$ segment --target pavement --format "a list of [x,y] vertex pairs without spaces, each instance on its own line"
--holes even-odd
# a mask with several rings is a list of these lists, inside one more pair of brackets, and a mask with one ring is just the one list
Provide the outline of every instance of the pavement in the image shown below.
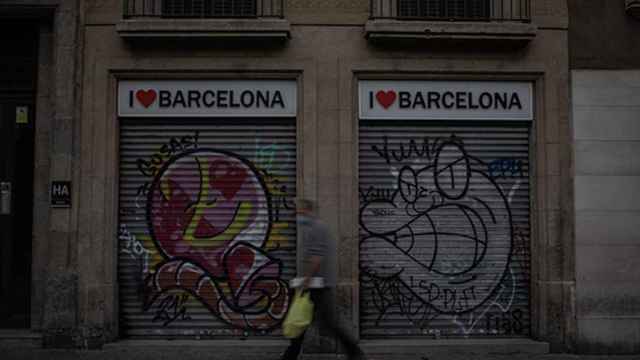
[[[252,355],[245,354],[237,355],[213,353],[189,354],[164,354],[150,353],[142,354],[134,352],[116,353],[100,351],[77,351],[55,350],[21,351],[12,350],[7,352],[3,351],[0,355],[0,359],[11,360],[93,360],[131,359],[138,360],[152,359],[157,360],[171,359],[173,360],[180,359],[235,360],[276,360],[278,357],[266,356],[257,353]],[[640,355],[604,355],[596,356],[560,354],[555,354],[528,356],[524,356],[516,354],[508,355],[477,354],[473,355],[448,355],[428,356],[424,354],[404,355],[400,357],[383,355],[383,357],[372,354],[367,357],[368,360],[494,360],[640,360]],[[347,360],[345,356],[311,355],[305,355],[299,360]]]
[[[235,351],[219,351],[214,348],[206,347],[177,347],[170,351],[159,350],[152,348],[137,347],[129,348],[107,348],[99,350],[68,350],[35,348],[25,347],[14,344],[10,346],[0,345],[0,359],[5,360],[107,360],[122,359],[145,360],[273,360],[279,359],[279,353],[264,352],[259,349],[246,349],[239,348]],[[640,355],[586,355],[564,354],[525,354],[518,352],[508,353],[497,353],[487,352],[477,353],[465,351],[461,352],[452,350],[433,353],[414,353],[408,352],[396,354],[385,354],[367,353],[366,360],[640,360]],[[344,355],[326,354],[304,354],[299,360],[348,360]]]
[[[288,344],[287,340],[268,341],[244,340],[218,340],[214,341],[180,340],[124,340],[107,344],[98,350],[81,350],[43,349],[41,339],[37,337],[27,338],[23,337],[14,339],[0,338],[0,360],[110,360],[121,359],[144,360],[278,360],[281,354]],[[421,342],[415,341],[392,341],[379,340],[360,343],[367,360],[640,360],[640,354],[630,355],[592,355],[558,354],[549,353],[549,344],[526,339],[478,340],[453,340]],[[343,354],[302,354],[299,360],[348,360]]]

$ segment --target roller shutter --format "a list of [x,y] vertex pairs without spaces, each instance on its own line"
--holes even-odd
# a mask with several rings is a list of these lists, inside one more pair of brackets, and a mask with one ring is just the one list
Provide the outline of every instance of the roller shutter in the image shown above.
[[142,119],[125,118],[120,120],[120,166],[118,262],[120,327],[122,336],[132,338],[218,338],[228,336],[278,335],[278,329],[288,306],[289,296],[286,282],[295,275],[296,244],[294,199],[296,191],[296,140],[295,119],[272,120],[176,119]]
[[425,121],[361,121],[359,147],[361,319],[361,334],[362,338],[427,336],[431,338],[448,337],[508,337],[527,336],[530,332],[529,283],[530,279],[529,170],[529,126],[478,122],[462,125],[454,125]]

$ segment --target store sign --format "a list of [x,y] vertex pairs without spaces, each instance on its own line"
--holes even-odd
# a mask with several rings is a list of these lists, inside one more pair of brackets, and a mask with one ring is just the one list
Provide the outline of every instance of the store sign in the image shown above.
[[66,208],[71,207],[71,181],[51,181],[51,206],[59,208]]
[[375,119],[440,120],[533,120],[533,107],[532,84],[528,82],[522,82],[458,81],[406,81],[362,80],[359,84],[359,114],[361,119]]
[[119,82],[118,97],[118,115],[124,117],[295,117],[297,107],[297,88],[295,80],[124,80]]

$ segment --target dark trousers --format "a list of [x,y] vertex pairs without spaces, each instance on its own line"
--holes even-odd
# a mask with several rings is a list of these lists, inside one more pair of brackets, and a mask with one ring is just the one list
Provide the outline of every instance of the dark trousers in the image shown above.
[[[310,289],[311,300],[314,302],[314,317],[313,321],[317,323],[322,331],[323,329],[331,332],[344,347],[348,355],[349,359],[357,359],[361,352],[360,348],[352,338],[342,329],[338,325],[336,316],[331,305],[330,293],[330,289]],[[303,333],[300,337],[293,339],[284,354],[281,360],[296,360],[300,354],[305,334]]]

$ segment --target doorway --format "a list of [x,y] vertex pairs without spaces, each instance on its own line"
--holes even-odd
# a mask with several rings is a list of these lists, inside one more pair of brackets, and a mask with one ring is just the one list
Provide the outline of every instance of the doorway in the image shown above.
[[28,328],[30,324],[30,308],[32,247],[33,198],[35,106],[37,63],[37,27],[23,23],[6,23],[0,26],[0,47],[7,50],[0,55],[0,289],[0,328]]

